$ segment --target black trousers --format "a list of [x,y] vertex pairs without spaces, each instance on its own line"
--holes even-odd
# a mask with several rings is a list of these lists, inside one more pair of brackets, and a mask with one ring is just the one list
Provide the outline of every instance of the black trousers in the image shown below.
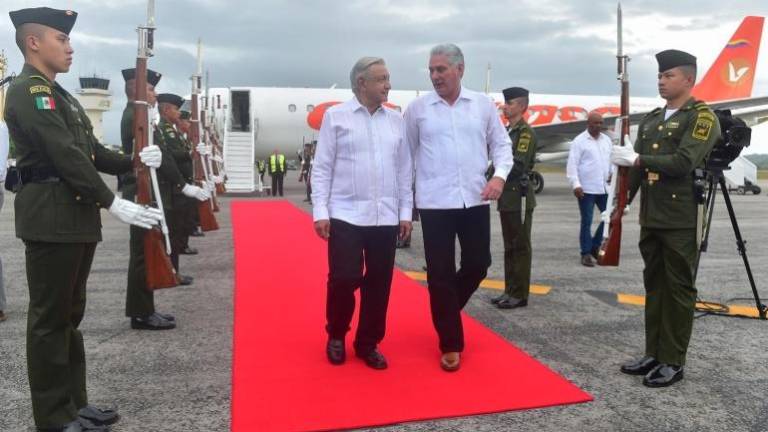
[[[427,269],[427,277],[432,320],[439,337],[439,347],[442,352],[462,352],[464,347],[464,339],[461,312],[486,275],[491,262],[490,245],[490,205],[481,205],[475,207],[459,209],[419,209],[421,219]],[[460,266],[457,272],[455,262],[455,243],[457,236],[460,244]]]
[[350,329],[350,324],[355,308],[354,292],[359,286],[361,301],[358,327],[354,343],[355,350],[363,356],[375,348],[384,337],[386,326],[386,317],[395,257],[395,246],[398,230],[398,226],[358,226],[336,219],[331,219],[331,230],[328,245],[329,273],[327,287],[327,299],[326,310],[327,324],[326,329],[330,338],[342,339]]
[[284,173],[275,173],[271,175],[272,183],[271,188],[271,192],[272,196],[278,196],[283,196],[283,187]]

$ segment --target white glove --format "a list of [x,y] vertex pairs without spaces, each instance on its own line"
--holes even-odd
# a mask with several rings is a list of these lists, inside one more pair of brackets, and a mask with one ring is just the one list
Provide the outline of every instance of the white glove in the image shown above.
[[186,197],[194,198],[200,201],[207,201],[211,197],[210,193],[207,189],[188,184],[187,184],[182,188],[182,192]]
[[611,224],[610,223],[610,215],[607,210],[602,212],[601,213],[601,222],[607,225]]
[[149,229],[154,225],[158,224],[163,217],[163,213],[159,209],[138,205],[130,201],[116,197],[108,210],[112,215],[122,222],[138,226],[142,228]]
[[630,205],[626,205],[624,209],[623,214],[625,217],[630,211]]
[[633,145],[629,138],[629,136],[625,135],[625,145],[623,146],[613,145],[611,152],[611,162],[616,165],[629,167],[634,165],[639,155],[633,150]]
[[211,147],[204,144],[205,143],[201,143],[197,145],[196,149],[198,153],[202,156],[211,154]]
[[141,162],[148,167],[153,168],[160,168],[162,161],[162,153],[160,149],[157,145],[151,145],[143,148],[139,154]]
[[215,184],[220,184],[224,182],[223,176],[219,175],[214,175],[213,177],[212,175],[212,180],[213,180]]
[[213,179],[209,180],[206,180],[204,184],[205,189],[210,193],[215,189],[215,183]]
[[218,163],[222,163],[224,162],[222,157],[218,155],[214,155],[213,157],[212,155],[212,160]]

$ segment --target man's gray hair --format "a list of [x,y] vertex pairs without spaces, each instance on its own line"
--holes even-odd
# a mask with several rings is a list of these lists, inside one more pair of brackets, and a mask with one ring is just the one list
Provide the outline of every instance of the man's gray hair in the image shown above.
[[358,84],[357,82],[359,78],[366,75],[370,67],[377,64],[384,66],[385,62],[383,58],[375,57],[362,57],[356,62],[350,73],[351,90],[352,88],[353,93],[357,94],[358,90]]
[[450,43],[446,43],[444,44],[440,44],[432,48],[430,52],[430,57],[438,55],[444,55],[448,57],[449,63],[453,66],[460,64],[464,64],[464,58],[463,54],[461,50],[457,45]]

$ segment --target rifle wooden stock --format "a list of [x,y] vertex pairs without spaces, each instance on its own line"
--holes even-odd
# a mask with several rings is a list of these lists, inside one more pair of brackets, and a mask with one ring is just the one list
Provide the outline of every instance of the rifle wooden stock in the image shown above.
[[[200,143],[200,129],[197,88],[197,84],[193,82],[193,87],[191,105],[191,120],[192,126],[189,133],[191,142],[193,143],[193,158],[195,166],[195,181],[204,188],[206,179],[204,175],[205,167],[205,162],[197,150],[197,144]],[[211,199],[198,203],[201,229],[205,232],[218,230],[219,226],[213,212],[215,204]],[[195,76],[192,81],[197,80]]]
[[[148,145],[148,134],[153,132],[148,120],[147,89],[147,58],[138,57],[136,65],[136,95],[134,107],[133,130],[134,134],[133,153],[133,163],[136,180],[136,203],[144,205],[152,205],[150,171],[140,160],[139,152]],[[147,290],[153,290],[178,286],[180,281],[166,251],[164,237],[159,227],[155,227],[146,231],[144,235],[144,256]],[[161,199],[158,195],[157,200]]]

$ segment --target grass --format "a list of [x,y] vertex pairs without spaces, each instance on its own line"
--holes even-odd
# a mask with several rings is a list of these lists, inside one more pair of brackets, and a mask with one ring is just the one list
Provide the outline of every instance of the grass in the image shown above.
[[761,180],[768,180],[768,170],[758,170],[757,175],[758,179]]

